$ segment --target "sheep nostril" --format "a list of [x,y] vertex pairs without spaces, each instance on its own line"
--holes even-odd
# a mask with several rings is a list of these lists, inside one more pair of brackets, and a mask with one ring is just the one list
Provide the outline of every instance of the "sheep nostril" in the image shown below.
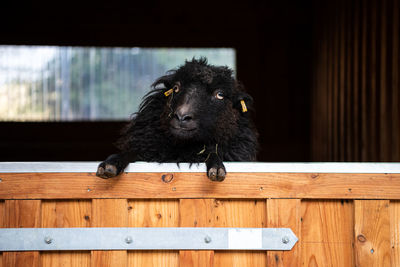
[[191,120],[192,120],[192,116],[187,114],[182,114],[184,115],[177,113],[175,113],[175,117],[178,121],[182,123],[187,122]]
[[184,115],[181,119],[182,122],[187,122],[191,120],[193,118],[189,115]]

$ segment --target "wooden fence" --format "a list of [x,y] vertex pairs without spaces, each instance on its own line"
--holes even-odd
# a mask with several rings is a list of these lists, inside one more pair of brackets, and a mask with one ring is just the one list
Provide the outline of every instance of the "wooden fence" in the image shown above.
[[[177,172],[170,164],[150,168],[153,172],[128,172],[115,179],[103,180],[94,175],[95,163],[86,169],[72,168],[72,172],[64,172],[62,168],[58,172],[34,170],[30,171],[10,171],[0,164],[0,226],[7,228],[66,227],[290,227],[300,240],[290,251],[109,251],[3,252],[0,256],[0,267],[19,266],[115,266],[119,267],[130,266],[314,266],[400,266],[400,164],[393,164],[377,170],[369,170],[370,164],[360,164],[363,173],[323,173],[332,165],[317,164],[321,171],[309,173],[303,171],[314,166],[304,164],[303,170],[294,173],[289,164],[282,166],[289,171],[269,172],[275,168],[260,164],[256,168],[248,167],[245,172],[229,171],[235,164],[227,166],[229,174],[223,183],[210,182],[203,172],[194,171],[187,172],[185,167]],[[338,172],[342,172],[343,166],[347,168],[352,165],[336,164]],[[130,170],[136,166],[131,164]]]

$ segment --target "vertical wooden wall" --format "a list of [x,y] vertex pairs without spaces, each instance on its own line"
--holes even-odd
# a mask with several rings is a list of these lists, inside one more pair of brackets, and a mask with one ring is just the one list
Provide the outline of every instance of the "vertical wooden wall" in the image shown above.
[[400,57],[399,36],[400,6],[398,0],[347,0],[332,1],[315,1],[315,22],[312,105],[312,161],[400,161],[400,93],[399,82],[400,72],[399,65]]
[[15,267],[37,266],[46,267],[74,267],[117,267],[140,266],[190,267],[194,266],[205,267],[217,267],[236,266],[240,267],[283,266],[299,267],[304,266],[339,266],[343,267],[364,266],[400,266],[400,230],[400,206],[398,201],[380,200],[334,200],[280,199],[178,199],[164,200],[94,199],[92,200],[6,200],[0,202],[0,221],[4,227],[94,227],[98,226],[113,227],[274,227],[290,227],[300,240],[291,251],[120,251],[10,252],[0,253],[0,266]]

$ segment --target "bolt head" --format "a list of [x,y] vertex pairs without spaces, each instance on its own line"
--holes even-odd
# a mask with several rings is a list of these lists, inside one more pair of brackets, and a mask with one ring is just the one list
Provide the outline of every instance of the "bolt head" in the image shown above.
[[51,244],[53,240],[52,239],[51,237],[45,237],[44,242],[47,244]]
[[288,244],[290,240],[289,237],[285,236],[282,238],[282,242],[285,244]]
[[205,243],[210,243],[212,241],[210,236],[206,236],[204,239]]
[[128,244],[130,244],[134,241],[133,240],[131,236],[129,236],[125,238],[125,242]]

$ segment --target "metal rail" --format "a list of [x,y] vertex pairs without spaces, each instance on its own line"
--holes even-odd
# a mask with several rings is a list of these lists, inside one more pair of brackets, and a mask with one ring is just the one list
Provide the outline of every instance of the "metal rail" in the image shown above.
[[[233,173],[237,172],[260,173],[400,173],[400,163],[275,163],[253,162],[224,162],[227,171]],[[99,162],[0,162],[0,173],[69,173],[96,172]],[[125,172],[139,173],[178,172],[204,172],[206,168],[204,163],[196,164],[181,163],[179,166],[175,163],[163,163],[163,164],[151,162],[136,162],[131,164],[126,168]]]
[[298,240],[290,228],[199,228],[183,227],[177,228],[173,227],[159,228],[116,228],[8,228],[0,229],[0,251],[40,251],[63,250],[291,250]]

